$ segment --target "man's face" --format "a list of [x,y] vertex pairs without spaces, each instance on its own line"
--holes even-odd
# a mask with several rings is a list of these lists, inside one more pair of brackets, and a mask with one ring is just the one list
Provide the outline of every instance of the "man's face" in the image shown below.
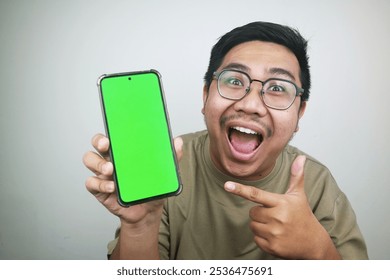
[[[203,111],[210,138],[210,155],[217,168],[225,173],[244,180],[257,180],[263,178],[271,172],[280,153],[298,129],[299,118],[303,115],[306,103],[300,104],[301,99],[297,97],[291,107],[286,110],[277,110],[266,107],[262,100],[260,93],[262,84],[254,81],[251,86],[251,91],[242,99],[238,101],[229,100],[220,96],[217,89],[217,82],[214,78],[207,93],[206,87],[203,94],[204,104]],[[253,79],[264,81],[270,78],[281,78],[289,80],[301,87],[299,76],[300,69],[299,64],[294,54],[283,46],[267,42],[251,41],[236,46],[227,53],[218,71],[228,68],[243,70]]]

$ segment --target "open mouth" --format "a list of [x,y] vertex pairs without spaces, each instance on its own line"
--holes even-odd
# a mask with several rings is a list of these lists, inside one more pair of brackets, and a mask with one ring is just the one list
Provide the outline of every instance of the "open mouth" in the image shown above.
[[234,126],[229,128],[228,135],[229,140],[231,145],[236,152],[243,154],[247,154],[247,155],[251,154],[260,146],[263,141],[263,135],[259,132],[257,132],[248,128],[238,126]]

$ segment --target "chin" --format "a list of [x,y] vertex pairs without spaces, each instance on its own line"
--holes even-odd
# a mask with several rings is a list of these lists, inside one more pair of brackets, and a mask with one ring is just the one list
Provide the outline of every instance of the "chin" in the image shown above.
[[228,160],[223,163],[223,168],[222,168],[224,173],[238,179],[250,181],[258,180],[264,177],[263,174],[265,174],[258,169],[261,165],[261,164],[254,162],[248,162],[236,161]]

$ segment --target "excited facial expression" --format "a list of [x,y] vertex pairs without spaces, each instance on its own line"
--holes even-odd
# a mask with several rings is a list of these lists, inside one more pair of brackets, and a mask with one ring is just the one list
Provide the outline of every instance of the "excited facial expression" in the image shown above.
[[[261,82],[253,82],[249,93],[242,99],[237,101],[225,99],[219,95],[217,87],[217,80],[213,79],[208,92],[205,86],[203,95],[204,105],[202,112],[204,113],[206,125],[210,136],[210,152],[212,160],[218,169],[227,174],[237,178],[248,180],[257,180],[263,178],[271,172],[279,155],[298,128],[298,122],[305,109],[305,102],[300,106],[301,98],[297,97],[291,107],[285,110],[277,110],[266,107],[260,93],[262,86]],[[253,79],[264,81],[270,78],[282,78],[293,82],[301,88],[301,82],[299,77],[300,69],[299,64],[294,54],[284,46],[272,43],[257,41],[252,41],[238,45],[230,50],[226,55],[217,71],[229,68],[244,71]]]

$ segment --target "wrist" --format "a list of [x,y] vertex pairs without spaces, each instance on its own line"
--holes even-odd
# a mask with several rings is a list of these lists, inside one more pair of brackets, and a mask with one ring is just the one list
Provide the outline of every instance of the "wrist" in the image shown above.
[[147,214],[141,219],[136,222],[129,222],[123,219],[120,219],[121,223],[118,242],[111,256],[112,259],[159,259],[158,243],[159,225],[160,227],[162,208],[161,211],[154,211]]
[[120,218],[121,228],[121,232],[126,232],[126,235],[137,236],[141,236],[145,234],[149,234],[152,232],[156,231],[158,232],[161,220],[162,214],[162,207],[158,208],[153,211],[148,212],[143,218],[135,222],[133,221],[129,221],[123,218]]
[[322,232],[321,237],[318,241],[318,245],[319,245],[314,256],[314,259],[323,260],[337,260],[341,259],[341,257],[327,231],[323,228],[322,227]]

